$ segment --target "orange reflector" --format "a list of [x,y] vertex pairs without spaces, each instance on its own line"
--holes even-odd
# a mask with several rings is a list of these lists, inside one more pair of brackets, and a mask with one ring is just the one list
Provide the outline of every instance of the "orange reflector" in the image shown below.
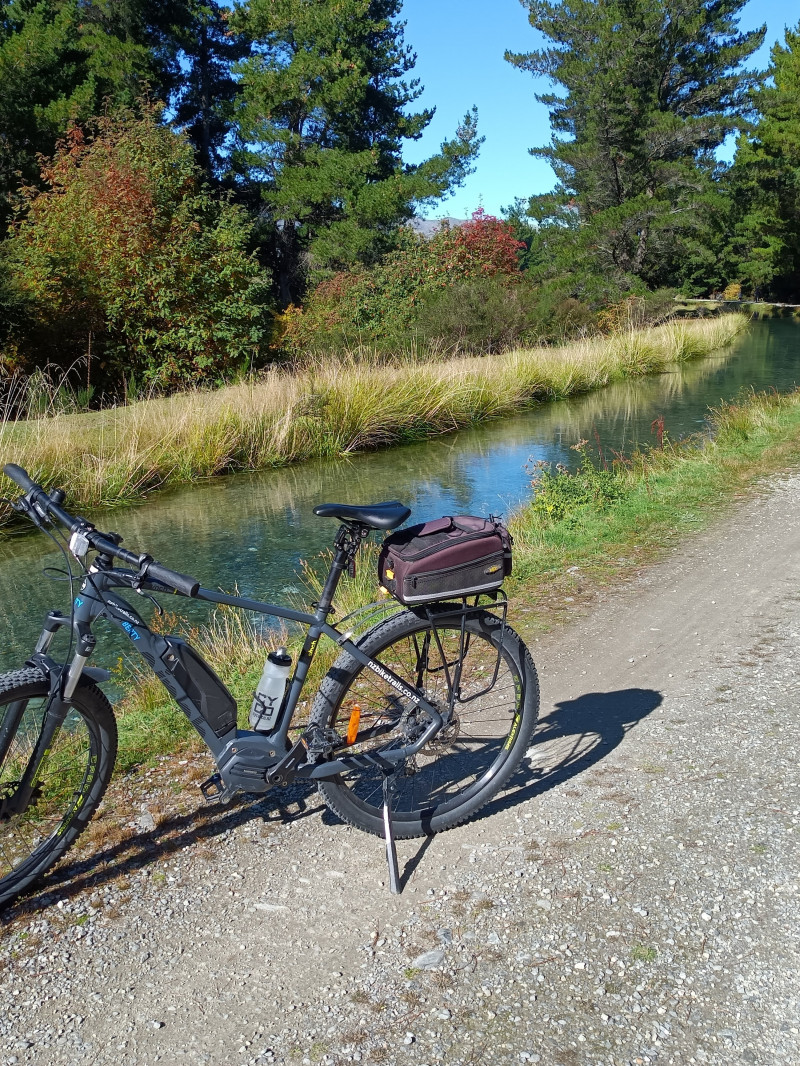
[[347,743],[351,745],[355,743],[357,736],[360,722],[361,710],[360,706],[354,704],[350,715],[346,737]]

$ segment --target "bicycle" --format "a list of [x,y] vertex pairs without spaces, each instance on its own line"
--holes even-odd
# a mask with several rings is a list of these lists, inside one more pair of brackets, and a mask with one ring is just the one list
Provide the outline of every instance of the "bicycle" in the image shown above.
[[[121,548],[122,538],[64,510],[64,491],[48,491],[11,463],[2,469],[24,492],[11,506],[59,544],[74,579],[68,550],[81,568],[69,615],[50,611],[33,653],[21,669],[0,675],[0,907],[21,893],[53,866],[77,839],[98,807],[111,777],[117,749],[117,728],[111,705],[99,686],[111,672],[87,665],[97,643],[91,625],[101,618],[119,625],[190,721],[215,759],[216,772],[199,787],[207,802],[229,802],[237,792],[258,795],[301,778],[316,782],[327,806],[347,823],[384,838],[392,892],[400,890],[395,840],[437,833],[470,819],[510,780],[529,744],[538,716],[538,679],[529,651],[506,620],[508,602],[504,592],[408,607],[373,603],[332,625],[333,599],[344,572],[353,574],[359,547],[372,531],[387,532],[403,524],[412,512],[397,500],[366,506],[321,504],[314,514],[339,519],[331,566],[312,613],[212,590],[140,553]],[[308,627],[274,722],[267,731],[237,729],[237,703],[213,669],[180,637],[152,632],[132,605],[113,591],[124,587],[145,596],[172,594],[259,613]],[[308,672],[323,635],[340,647],[338,656],[321,683],[299,738],[292,744],[288,735]],[[62,664],[48,654],[57,630],[68,626],[71,644]],[[357,616],[369,627],[359,634],[340,628]]]

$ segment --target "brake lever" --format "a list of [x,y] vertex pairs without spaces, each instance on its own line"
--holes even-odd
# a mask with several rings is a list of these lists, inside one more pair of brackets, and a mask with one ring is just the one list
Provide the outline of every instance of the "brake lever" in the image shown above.
[[164,610],[154,596],[140,588],[136,588],[135,590],[138,595],[149,600],[154,606],[159,616],[164,616]]
[[146,554],[142,554],[139,558],[139,569],[132,582],[132,588],[138,593],[142,594],[141,585],[147,578],[147,567],[153,561],[152,557]]
[[23,515],[30,519],[38,529],[44,531],[45,527],[43,517],[27,497],[24,495],[14,500],[9,500],[12,508],[15,512]]

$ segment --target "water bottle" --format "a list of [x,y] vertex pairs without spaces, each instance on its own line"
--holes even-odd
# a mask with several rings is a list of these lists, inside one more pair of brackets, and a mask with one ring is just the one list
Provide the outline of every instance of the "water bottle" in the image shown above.
[[274,727],[282,704],[292,663],[292,659],[284,646],[268,654],[260,680],[255,691],[249,718],[251,729],[268,732]]

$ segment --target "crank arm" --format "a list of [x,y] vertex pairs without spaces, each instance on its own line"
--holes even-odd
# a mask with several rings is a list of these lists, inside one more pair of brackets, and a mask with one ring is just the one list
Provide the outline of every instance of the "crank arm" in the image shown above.
[[307,744],[302,735],[284,757],[266,772],[265,779],[268,785],[279,785],[285,788],[296,776],[309,776],[305,774],[299,774],[298,769],[307,765],[308,753]]

